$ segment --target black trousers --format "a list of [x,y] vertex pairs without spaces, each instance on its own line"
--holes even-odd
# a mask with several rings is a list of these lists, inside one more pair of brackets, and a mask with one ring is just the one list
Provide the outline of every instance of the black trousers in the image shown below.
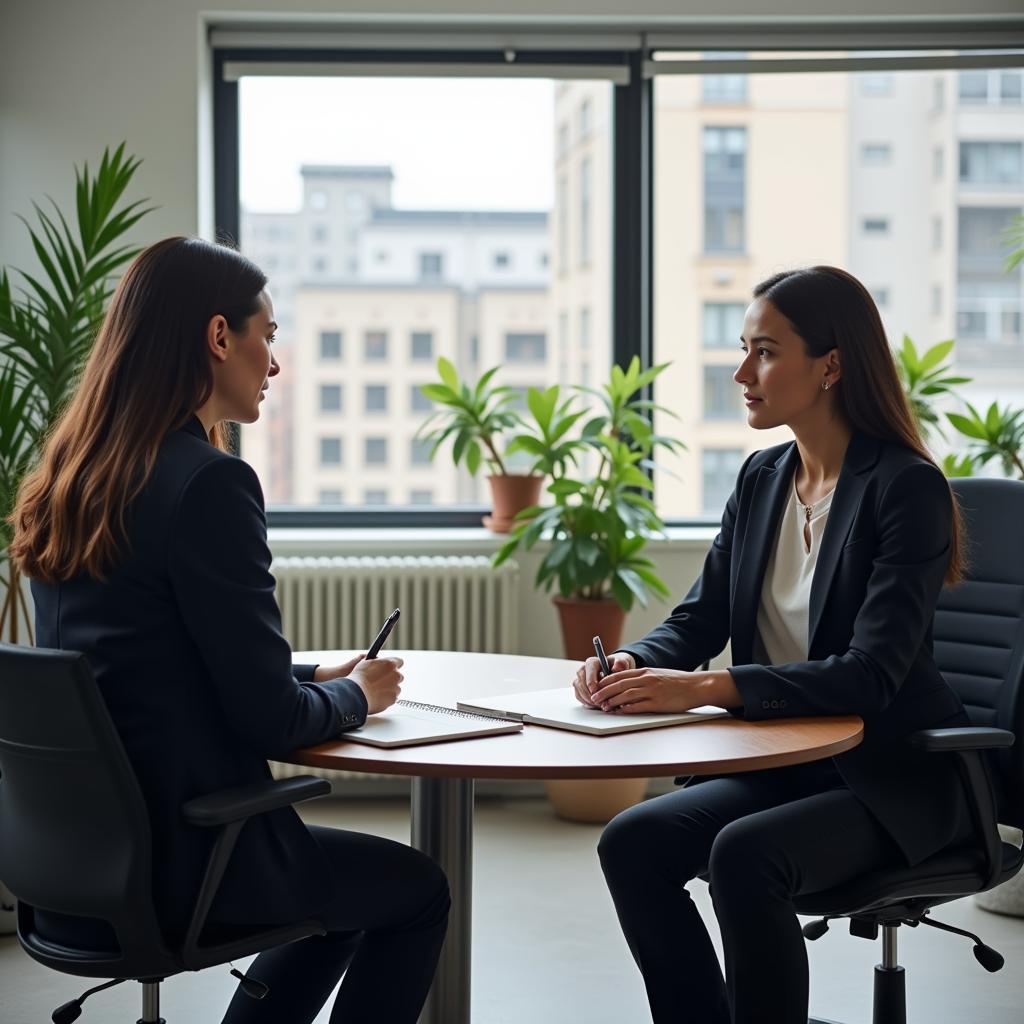
[[310,825],[309,829],[324,849],[337,875],[335,897],[315,914],[329,930],[325,936],[315,936],[261,953],[245,973],[267,984],[271,990],[264,1000],[254,1000],[237,989],[224,1018],[224,1024],[308,1024],[316,1017],[340,978],[346,974],[331,1012],[330,1024],[415,1024],[429,990],[446,930],[450,901],[447,881],[441,869],[427,856],[402,844],[374,836]]
[[[830,760],[808,765],[716,778],[640,804],[618,815],[604,830],[598,849],[601,863],[627,943],[643,975],[654,1024],[806,1024],[808,1009],[808,969],[804,941],[792,902],[797,894],[824,890],[872,869],[903,860],[899,848],[844,783]],[[710,874],[711,896],[722,935],[725,963],[724,979],[710,938],[685,885],[706,872]]]

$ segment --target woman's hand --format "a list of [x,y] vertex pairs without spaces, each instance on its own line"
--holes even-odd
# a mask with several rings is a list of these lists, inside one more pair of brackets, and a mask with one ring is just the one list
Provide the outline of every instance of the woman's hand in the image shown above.
[[403,664],[403,659],[395,657],[380,657],[373,659],[359,661],[348,675],[363,692],[367,701],[367,715],[377,714],[394,704],[400,693],[403,677],[399,670]]
[[657,668],[632,668],[621,671],[615,671],[600,681],[600,687],[590,694],[592,703],[603,710],[630,713],[683,712],[706,705],[725,707],[739,706],[742,701],[728,670],[694,672]]
[[[587,706],[595,707],[592,697],[593,692],[601,688],[601,668],[599,658],[590,656],[577,671],[573,684],[574,693],[578,701]],[[622,652],[617,652],[610,656],[609,663],[613,673],[629,669],[635,669],[636,663],[632,655]]]
[[344,678],[349,676],[354,668],[362,661],[365,655],[361,654],[341,665],[332,667],[318,666],[315,670],[313,678],[315,682],[323,682],[338,678]]

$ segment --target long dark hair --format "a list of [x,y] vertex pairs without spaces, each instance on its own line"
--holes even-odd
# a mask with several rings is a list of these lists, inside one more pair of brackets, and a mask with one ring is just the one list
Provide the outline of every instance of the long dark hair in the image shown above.
[[[840,411],[854,431],[908,448],[930,463],[936,465],[923,440],[902,387],[878,309],[868,290],[853,275],[829,265],[776,273],[753,288],[753,296],[770,301],[804,341],[809,355],[817,359],[835,348],[840,352],[841,378],[835,391]],[[961,581],[965,569],[962,519],[956,497],[951,491],[953,518],[951,556],[944,580],[948,585]]]
[[[249,317],[259,310],[260,294],[268,281],[260,269],[233,249],[194,238],[172,237],[150,246],[133,261],[118,286],[74,394],[45,441],[39,463],[22,482],[11,519],[15,532],[9,555],[23,574],[50,582],[66,580],[82,572],[101,580],[123,552],[126,541],[126,510],[150,477],[161,442],[170,432],[182,426],[213,392],[212,370],[205,343],[207,326],[214,315],[223,315],[232,331],[243,330]],[[218,423],[210,433],[211,443],[227,450],[226,433]]]

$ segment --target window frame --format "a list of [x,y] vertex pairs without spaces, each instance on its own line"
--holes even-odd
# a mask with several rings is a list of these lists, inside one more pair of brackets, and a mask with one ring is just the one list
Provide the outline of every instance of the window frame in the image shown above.
[[[693,51],[744,51],[754,61],[762,50],[943,50],[942,57],[866,59],[853,54],[848,70],[901,70],[942,59],[942,68],[1021,67],[1019,58],[995,65],[987,55],[975,56],[970,50],[1014,50],[1024,47],[1024,19],[1010,16],[980,27],[966,14],[923,32],[918,23],[851,17],[826,28],[812,21],[767,26],[756,19],[691,26],[684,36],[652,25],[650,34],[590,30],[581,46],[578,31],[561,37],[539,19],[534,27],[517,22],[514,61],[521,68],[537,65],[539,77],[549,77],[554,67],[570,78],[573,66],[629,70],[628,83],[612,83],[612,136],[611,239],[612,267],[611,330],[613,364],[626,365],[636,355],[645,367],[653,364],[654,96],[654,53],[675,48]],[[426,41],[420,25],[412,42],[403,26],[388,24],[365,49],[320,45],[332,33],[301,43],[296,32],[268,33],[211,24],[212,115],[213,217],[215,237],[236,241],[240,234],[239,79],[225,75],[225,65],[294,64],[308,70],[339,64],[446,66],[452,64],[479,66],[481,75],[507,63],[509,48],[494,42],[494,25],[483,35],[436,34]],[[461,528],[478,526],[485,506],[450,506],[432,509],[402,506],[366,512],[358,508],[326,510],[311,506],[271,506],[266,514],[270,527],[386,527]],[[709,525],[718,519],[705,515],[696,517],[666,517],[667,525]],[[750,73],[758,68],[736,68],[727,60],[700,73]],[[569,260],[569,253],[560,250],[558,261],[548,261],[556,275]],[[653,386],[647,386],[643,398],[654,399]],[[946,55],[951,47],[960,51],[958,56]],[[237,449],[237,427],[231,432]],[[394,38],[394,47],[380,43]]]

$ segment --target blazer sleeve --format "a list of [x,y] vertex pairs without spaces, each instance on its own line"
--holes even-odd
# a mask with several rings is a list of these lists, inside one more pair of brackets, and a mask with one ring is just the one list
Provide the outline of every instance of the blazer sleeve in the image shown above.
[[798,662],[780,666],[742,665],[729,668],[744,704],[732,713],[749,719],[838,714],[873,715],[883,710],[897,694],[921,648],[931,624],[951,553],[952,501],[949,485],[938,469],[926,463],[911,464],[894,476],[879,501],[876,548],[863,602],[855,617],[848,651],[822,660]]
[[290,647],[282,634],[280,613],[274,594],[262,491],[253,469],[240,458],[215,458],[197,470],[185,485],[172,524],[168,556],[170,581],[185,625],[207,669],[227,722],[240,738],[261,755],[272,759],[304,746],[322,742],[365,721],[367,706],[362,690],[347,678],[321,683],[297,681],[296,672],[306,673],[313,666],[293,667]]
[[751,456],[747,458],[739,472],[736,486],[726,505],[720,529],[709,550],[701,573],[682,602],[677,605],[666,620],[654,628],[641,639],[618,649],[633,654],[639,667],[657,667],[692,670],[721,653],[729,639],[730,619],[730,581],[733,538],[738,506],[738,496]]

